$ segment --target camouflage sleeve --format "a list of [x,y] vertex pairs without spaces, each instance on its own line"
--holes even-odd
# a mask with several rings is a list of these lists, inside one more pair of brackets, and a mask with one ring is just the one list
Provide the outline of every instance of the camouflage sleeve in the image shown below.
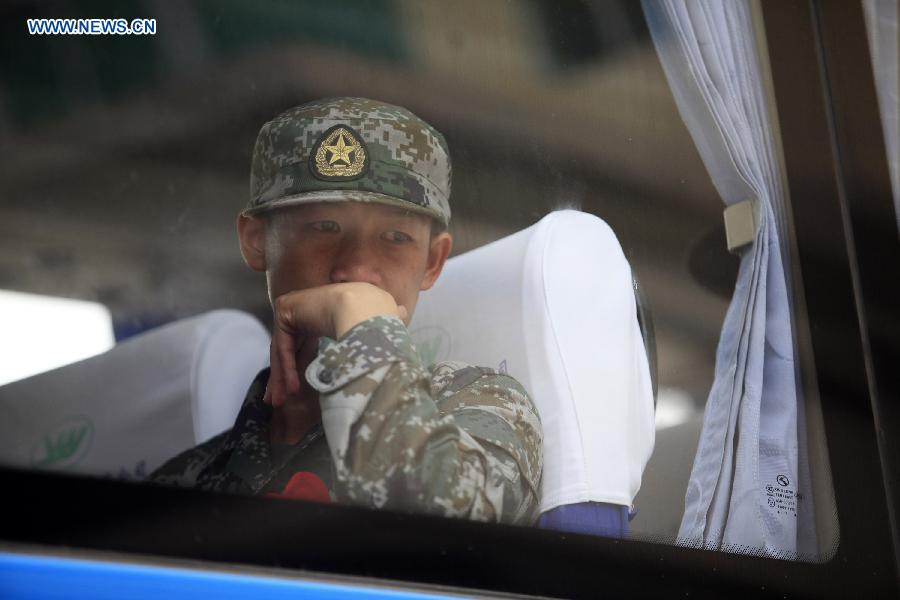
[[183,487],[194,487],[199,474],[217,454],[229,432],[225,431],[198,445],[184,451],[167,461],[155,470],[147,477],[146,481],[150,482]]
[[542,428],[536,411],[526,392],[514,379],[487,369],[443,363],[430,374],[415,351],[405,325],[396,317],[374,317],[355,326],[336,342],[326,345],[305,372],[308,382],[320,392],[323,424],[336,468],[335,493],[339,501],[375,507],[405,510],[478,520],[530,524],[537,517],[538,491],[542,465]]

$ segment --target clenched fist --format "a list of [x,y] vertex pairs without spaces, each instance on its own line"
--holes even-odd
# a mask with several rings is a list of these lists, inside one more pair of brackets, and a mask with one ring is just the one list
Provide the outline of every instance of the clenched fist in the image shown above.
[[271,347],[271,371],[264,401],[276,407],[282,406],[289,397],[299,395],[301,383],[297,355],[305,342],[316,343],[319,337],[325,336],[337,339],[358,323],[375,316],[382,315],[397,316],[406,321],[408,314],[407,308],[397,304],[391,294],[369,283],[350,282],[331,284],[287,293],[276,298],[274,302],[274,323]]

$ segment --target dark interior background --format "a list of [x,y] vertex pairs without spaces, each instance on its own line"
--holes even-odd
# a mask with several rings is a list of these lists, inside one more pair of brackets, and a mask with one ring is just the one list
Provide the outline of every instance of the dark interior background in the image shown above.
[[[446,134],[454,160],[452,231],[457,254],[529,226],[554,209],[573,206],[602,217],[613,227],[646,293],[656,326],[660,387],[681,389],[702,404],[711,380],[715,344],[738,263],[725,249],[720,202],[679,117],[650,40],[638,2],[581,1],[459,2],[371,0],[342,2],[134,1],[120,2],[9,2],[0,9],[0,288],[98,301],[112,310],[118,339],[163,322],[221,307],[242,308],[269,322],[263,279],[243,266],[235,242],[234,217],[247,201],[250,153],[260,124],[286,108],[321,96],[361,95],[407,106]],[[26,17],[156,17],[156,36],[28,36]]]

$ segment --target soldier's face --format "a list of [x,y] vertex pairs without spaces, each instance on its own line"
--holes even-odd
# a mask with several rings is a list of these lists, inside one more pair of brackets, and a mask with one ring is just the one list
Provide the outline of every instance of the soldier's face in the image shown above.
[[340,282],[367,282],[389,292],[397,303],[406,307],[411,317],[419,291],[427,289],[433,285],[449,253],[452,241],[446,232],[431,237],[431,221],[426,217],[385,205],[355,202],[309,204],[282,210],[269,221],[266,239],[266,271],[271,299],[288,292]]

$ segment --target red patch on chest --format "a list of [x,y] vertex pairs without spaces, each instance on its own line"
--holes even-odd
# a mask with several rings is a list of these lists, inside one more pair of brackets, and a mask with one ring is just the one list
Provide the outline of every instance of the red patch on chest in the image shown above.
[[281,492],[270,492],[265,494],[266,497],[270,497],[310,501],[324,503],[331,503],[331,500],[328,489],[322,480],[318,476],[311,472],[302,471],[294,473],[284,488]]

